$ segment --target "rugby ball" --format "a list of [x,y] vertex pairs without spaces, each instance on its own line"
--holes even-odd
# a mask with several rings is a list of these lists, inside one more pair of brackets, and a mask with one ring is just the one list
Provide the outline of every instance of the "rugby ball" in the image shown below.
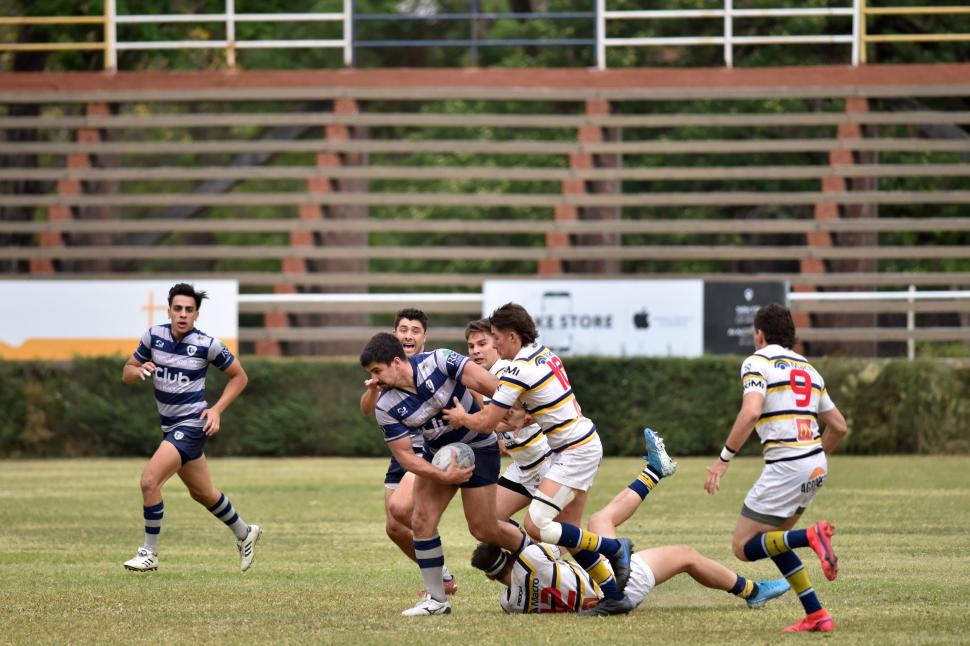
[[473,450],[469,445],[462,443],[453,443],[445,446],[438,450],[434,455],[432,461],[433,466],[443,471],[448,469],[448,465],[451,463],[453,454],[456,458],[457,465],[461,468],[472,467],[475,463],[475,455]]

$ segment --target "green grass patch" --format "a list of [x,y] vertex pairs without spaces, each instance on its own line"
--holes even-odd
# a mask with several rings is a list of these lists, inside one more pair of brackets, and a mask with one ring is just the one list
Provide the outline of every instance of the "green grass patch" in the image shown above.
[[[189,497],[176,478],[164,488],[166,511],[160,545],[160,570],[144,575],[123,570],[121,563],[133,555],[143,536],[138,479],[144,459],[0,461],[0,643],[429,643],[604,643],[770,644],[823,638],[819,636],[783,636],[780,629],[801,618],[801,607],[790,593],[761,611],[751,611],[731,595],[702,588],[683,575],[656,589],[639,609],[627,617],[585,619],[572,616],[505,616],[497,602],[500,586],[487,581],[467,564],[475,541],[468,535],[457,499],[446,513],[441,526],[447,562],[461,583],[452,616],[409,620],[399,616],[422,586],[417,570],[384,536],[382,498],[383,459],[212,459],[213,477],[246,520],[265,527],[252,570],[242,575],[231,533]],[[839,580],[826,582],[811,551],[801,551],[819,597],[835,618],[839,630],[827,639],[833,643],[933,644],[966,642],[965,622],[970,612],[970,489],[966,475],[970,457],[834,457],[829,480],[804,520],[829,519],[838,527],[834,542],[841,559]],[[730,536],[743,496],[762,466],[757,458],[739,458],[732,466],[717,497],[708,497],[701,489],[708,458],[681,459],[679,474],[660,485],[622,530],[641,547],[685,543],[758,580],[778,576],[770,561],[742,565],[730,553]],[[634,458],[604,460],[586,511],[602,506],[635,476],[642,463]]]

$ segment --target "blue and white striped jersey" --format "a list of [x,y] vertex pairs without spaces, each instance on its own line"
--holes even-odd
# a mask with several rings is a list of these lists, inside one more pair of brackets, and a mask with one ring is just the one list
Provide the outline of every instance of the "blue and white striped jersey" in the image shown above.
[[162,431],[166,433],[178,427],[203,427],[205,421],[199,417],[207,407],[205,396],[205,381],[207,369],[210,363],[221,370],[228,368],[235,359],[229,349],[219,340],[209,336],[195,328],[189,331],[179,343],[174,342],[170,324],[152,326],[143,336],[133,355],[140,362],[153,361],[156,365],[153,381],[156,401],[161,421]]
[[474,413],[481,410],[469,391],[461,382],[461,377],[469,358],[449,350],[440,349],[431,352],[421,353],[409,358],[413,373],[415,393],[395,388],[388,389],[382,393],[376,405],[375,415],[387,443],[411,434],[415,428],[424,436],[426,453],[432,455],[440,448],[453,442],[463,442],[475,449],[495,444],[497,440],[494,433],[480,434],[463,427],[452,428],[443,418],[442,410],[454,407],[453,398],[458,398],[465,410]]

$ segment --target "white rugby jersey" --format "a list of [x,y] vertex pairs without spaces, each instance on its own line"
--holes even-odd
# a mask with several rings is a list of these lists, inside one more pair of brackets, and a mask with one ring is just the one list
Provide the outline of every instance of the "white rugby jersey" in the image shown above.
[[442,410],[454,407],[453,399],[458,398],[464,408],[472,414],[480,409],[468,390],[461,382],[461,377],[468,361],[467,357],[449,350],[440,349],[431,352],[421,353],[408,358],[413,374],[415,393],[395,388],[384,390],[378,400],[375,411],[375,417],[383,432],[387,443],[418,431],[424,436],[426,452],[432,455],[444,445],[456,442],[463,442],[475,449],[497,445],[495,433],[477,433],[464,427],[452,427],[443,419]]
[[227,369],[234,360],[234,356],[222,342],[194,328],[187,333],[179,343],[175,343],[170,323],[151,327],[143,336],[133,355],[140,363],[151,361],[157,365],[153,377],[154,393],[161,421],[162,431],[166,433],[178,427],[203,427],[205,422],[200,416],[207,407],[205,396],[205,384],[207,368],[210,363],[221,370]]
[[502,374],[491,403],[507,408],[514,405],[517,400],[521,401],[527,412],[531,414],[543,431],[552,450],[556,452],[585,443],[593,439],[596,429],[592,421],[583,416],[570,384],[561,360],[548,348],[538,343],[534,343],[522,348]]
[[[515,431],[499,433],[511,458],[522,470],[527,472],[539,466],[551,452],[549,445],[541,428],[536,422]],[[511,365],[511,361],[500,359],[491,367],[490,372],[500,378],[507,368]]]
[[835,407],[826,390],[823,378],[804,357],[777,344],[760,349],[744,361],[741,370],[743,393],[758,392],[765,397],[761,415],[755,426],[763,446],[765,463],[798,459],[822,451],[817,413],[831,410]]
[[576,612],[595,605],[602,596],[601,590],[588,573],[575,563],[561,559],[558,547],[540,543],[533,543],[520,552],[512,569],[510,585],[500,597],[500,605],[506,613],[537,613]]

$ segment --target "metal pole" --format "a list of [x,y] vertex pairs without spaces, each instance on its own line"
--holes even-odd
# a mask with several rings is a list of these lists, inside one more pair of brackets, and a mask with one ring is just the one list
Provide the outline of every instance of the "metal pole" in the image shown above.
[[[907,344],[907,357],[911,362],[915,357],[915,340],[912,334],[915,329],[915,314],[914,310],[911,306],[907,311],[907,329],[908,333]],[[910,295],[907,300],[909,304],[915,303],[915,298],[913,295],[916,291],[915,285],[910,285],[908,291]]]
[[606,50],[605,41],[606,35],[605,0],[596,0],[595,8],[594,25],[595,49],[596,67],[601,70],[606,69]]
[[471,14],[470,23],[471,56],[471,61],[473,66],[478,66],[479,60],[478,35],[477,32],[479,7],[478,0],[471,0],[470,5],[470,10]]
[[104,70],[113,72],[117,70],[117,49],[116,45],[117,37],[116,14],[116,4],[115,0],[105,0],[104,9],[104,42],[105,46],[104,53]]
[[231,69],[236,68],[236,45],[234,9],[234,0],[226,0],[226,5],[225,9],[226,15],[226,39],[227,43],[226,56],[227,66]]
[[343,7],[343,29],[344,51],[344,65],[350,67],[354,67],[354,37],[355,33],[353,0],[344,0]]
[[724,59],[726,67],[733,68],[733,0],[725,0],[724,7],[725,12],[724,17]]
[[851,57],[853,66],[858,66],[860,63],[860,34],[861,12],[861,0],[853,0],[852,44]]

